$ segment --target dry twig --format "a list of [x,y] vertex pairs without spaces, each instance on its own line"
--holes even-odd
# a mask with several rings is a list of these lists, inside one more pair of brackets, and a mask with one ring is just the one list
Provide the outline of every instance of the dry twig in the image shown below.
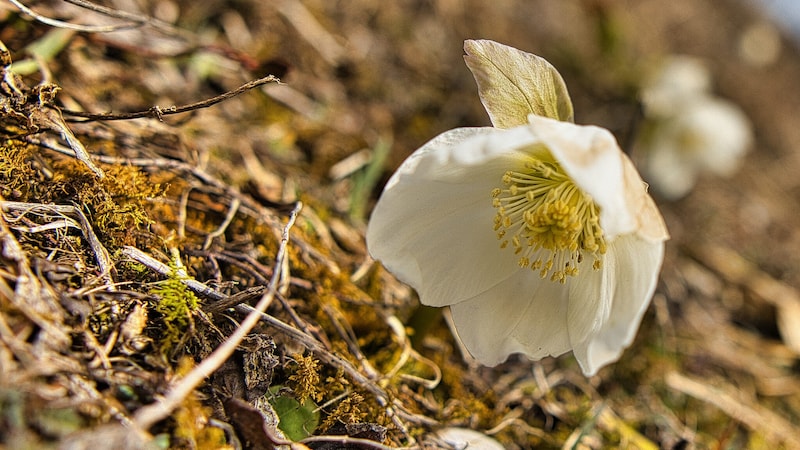
[[141,118],[155,118],[162,122],[163,116],[170,115],[179,114],[209,107],[216,104],[234,97],[259,86],[270,83],[280,84],[280,80],[276,77],[272,75],[248,82],[238,88],[207,99],[186,105],[165,107],[154,106],[147,110],[143,111],[128,113],[90,113],[65,109],[61,111],[66,115],[83,118],[89,121],[102,120],[106,121],[117,120],[127,120]]
[[303,204],[298,202],[287,223],[283,230],[282,236],[276,257],[275,270],[266,292],[253,310],[245,319],[232,335],[191,371],[184,377],[174,383],[167,394],[162,400],[139,409],[134,417],[134,422],[143,429],[148,429],[154,424],[170,415],[196,387],[227,360],[244,338],[258,322],[261,316],[272,301],[276,291],[276,286],[281,274],[282,261],[286,255],[286,251],[289,240],[289,232]]
[[80,25],[62,21],[44,16],[35,12],[26,6],[21,2],[17,0],[8,0],[24,13],[32,17],[36,20],[47,25],[60,28],[72,29],[78,31],[92,33],[104,33],[128,29],[134,28],[141,25],[138,23],[132,23],[120,25],[104,25],[100,26],[88,25]]
[[241,203],[240,198],[234,198],[232,201],[227,214],[224,220],[217,229],[207,235],[206,239],[203,246],[203,250],[208,250],[208,249],[213,241],[213,239],[223,235],[230,224],[233,220],[238,209]]
[[56,214],[77,217],[80,222],[80,227],[90,247],[94,253],[98,264],[101,270],[101,277],[110,290],[115,290],[113,276],[114,267],[108,252],[96,235],[88,219],[80,209],[71,205],[57,205],[17,202],[3,201],[0,204],[3,212],[10,213],[16,213],[21,216],[25,214],[32,213],[42,215]]
[[773,440],[781,441],[793,448],[800,448],[800,430],[775,413],[757,404],[749,405],[735,398],[730,392],[736,390],[732,386],[728,389],[721,387],[713,387],[675,372],[666,374],[666,382],[671,388],[715,406],[732,418],[742,423],[752,430],[763,434]]
[[133,23],[126,28],[134,28],[138,26],[142,26],[147,25],[166,34],[177,35],[184,35],[188,33],[181,33],[181,30],[170,24],[152,17],[111,8],[84,0],[64,0],[64,1],[86,9],[92,11],[111,17],[128,21]]
[[54,84],[42,83],[30,89],[18,76],[9,70],[11,62],[10,53],[4,44],[0,41],[0,79],[0,91],[4,94],[0,96],[0,104],[2,108],[5,121],[17,125],[22,131],[20,135],[34,134],[46,130],[58,132],[71,148],[70,156],[75,157],[82,162],[100,178],[104,177],[104,172],[92,162],[90,155],[83,145],[75,136],[66,124],[61,114],[60,109],[53,104],[57,92],[60,88]]
[[742,286],[757,296],[775,307],[777,311],[777,323],[784,343],[800,356],[800,293],[794,288],[774,278],[746,260],[735,251],[717,246],[705,246],[693,253],[703,263],[718,273],[730,283]]

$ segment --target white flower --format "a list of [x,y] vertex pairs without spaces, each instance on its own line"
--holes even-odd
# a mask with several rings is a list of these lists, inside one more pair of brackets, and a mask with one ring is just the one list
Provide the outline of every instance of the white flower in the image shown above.
[[693,102],[686,104],[680,113],[670,120],[664,120],[654,125],[649,136],[645,167],[648,179],[665,198],[675,199],[683,197],[693,188],[699,175],[705,171],[722,176],[731,176],[738,169],[741,160],[753,140],[749,122],[739,108],[723,100],[707,97],[699,97]]
[[738,168],[741,160],[752,142],[752,132],[749,120],[737,105],[709,94],[710,76],[705,68],[696,60],[684,57],[673,57],[654,80],[644,88],[642,97],[648,123],[642,141],[644,149],[644,172],[656,190],[666,198],[675,199],[685,196],[694,186],[700,173],[707,172],[722,176],[731,176]]
[[670,118],[677,114],[686,104],[694,101],[697,97],[707,95],[711,85],[711,76],[706,67],[700,60],[687,56],[676,55],[669,58],[659,69],[652,78],[647,81],[642,91],[642,100],[645,106],[646,112],[649,117],[655,117]]
[[478,450],[503,450],[505,447],[496,440],[483,433],[471,429],[465,428],[450,427],[437,431],[435,435],[437,439],[448,446],[448,448]]
[[[531,114],[511,128],[459,128],[443,133],[413,153],[390,179],[372,214],[367,233],[368,251],[396,276],[417,290],[423,304],[451,309],[455,333],[472,356],[485,365],[497,365],[513,353],[522,353],[533,359],[573,351],[585,374],[590,375],[619,357],[623,349],[631,343],[654,290],[661,264],[667,233],[661,217],[636,170],[608,131]],[[478,44],[500,46],[489,41],[467,41],[468,54]],[[490,114],[494,123],[504,113]]]

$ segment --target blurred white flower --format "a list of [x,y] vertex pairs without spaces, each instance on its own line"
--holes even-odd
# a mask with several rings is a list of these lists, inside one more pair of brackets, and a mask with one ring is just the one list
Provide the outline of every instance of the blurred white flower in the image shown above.
[[[534,113],[571,118],[571,106],[564,87],[532,96],[531,90],[545,90],[564,82],[543,59],[490,41],[467,41],[468,64],[478,80],[481,98],[496,126],[501,122],[510,128],[458,128],[441,134],[412,154],[389,180],[373,212],[366,235],[369,252],[400,279],[416,289],[423,304],[451,309],[455,334],[474,358],[486,365],[497,365],[513,353],[522,353],[533,359],[573,351],[584,373],[590,375],[617,358],[632,341],[657,283],[667,233],[664,222],[634,167],[608,130],[557,120]],[[547,105],[509,106],[500,99],[487,99],[487,84],[516,83],[519,95]],[[531,83],[515,75],[530,68],[531,60],[549,73]],[[487,64],[500,71],[497,77],[481,71]],[[498,54],[507,59],[505,66],[495,58]]]
[[483,433],[473,430],[465,428],[450,427],[437,431],[435,435],[438,441],[455,450],[503,450],[505,447],[496,440]]
[[711,76],[707,69],[700,60],[690,57],[677,55],[672,57],[661,66],[659,71],[648,81],[642,91],[642,100],[645,106],[648,117],[669,118],[673,117],[687,104],[692,102],[699,96],[707,95],[711,85]]
[[660,194],[667,198],[677,199],[689,193],[701,173],[707,172],[722,176],[731,176],[738,168],[741,160],[752,142],[751,124],[740,108],[730,102],[711,95],[709,91],[710,76],[707,70],[699,61],[686,57],[673,57],[665,66],[657,77],[643,89],[642,96],[647,124],[641,142],[643,149],[644,171],[647,179]]

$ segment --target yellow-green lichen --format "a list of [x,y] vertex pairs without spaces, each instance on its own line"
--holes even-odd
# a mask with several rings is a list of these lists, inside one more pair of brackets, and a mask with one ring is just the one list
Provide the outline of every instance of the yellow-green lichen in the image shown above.
[[184,284],[183,279],[187,277],[184,272],[173,264],[171,275],[165,280],[157,283],[150,289],[149,293],[158,299],[154,309],[160,314],[164,327],[160,338],[162,353],[169,353],[175,344],[179,343],[184,337],[187,330],[193,323],[193,313],[197,309],[199,301],[195,294]]

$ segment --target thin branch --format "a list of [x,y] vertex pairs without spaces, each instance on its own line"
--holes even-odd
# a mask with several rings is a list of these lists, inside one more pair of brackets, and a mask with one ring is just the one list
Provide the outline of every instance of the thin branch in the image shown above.
[[[142,264],[164,276],[169,276],[176,270],[148,255],[135,247],[126,246],[122,248],[122,254]],[[192,278],[186,273],[185,268],[178,268],[178,277],[183,284],[196,293],[204,297],[217,301],[226,300],[228,297],[221,293]]]
[[233,220],[238,209],[242,202],[237,198],[233,198],[228,212],[222,224],[215,230],[207,235],[203,246],[203,250],[208,250],[214,238],[224,235],[225,231]]
[[266,286],[254,286],[215,302],[208,305],[203,308],[207,314],[214,314],[236,306],[240,304],[248,303],[254,299],[262,297],[266,290]]
[[88,121],[103,120],[127,120],[141,118],[155,118],[162,122],[163,116],[183,113],[209,107],[216,104],[234,97],[240,94],[265,84],[272,83],[280,84],[280,79],[272,75],[248,82],[238,88],[208,99],[186,105],[165,107],[154,106],[147,110],[143,111],[128,113],[89,113],[80,111],[66,110],[62,110],[63,114],[82,118]]
[[347,344],[350,351],[357,361],[361,363],[362,370],[364,370],[370,378],[377,378],[379,374],[366,357],[361,350],[354,331],[341,312],[327,304],[323,305],[323,311],[327,314],[330,321],[340,336]]
[[32,17],[36,20],[47,25],[58,28],[65,28],[88,33],[104,33],[129,29],[135,28],[141,26],[141,25],[137,23],[121,25],[105,25],[101,26],[85,25],[79,25],[54,19],[38,14],[17,0],[8,0],[24,13]]
[[65,2],[111,17],[124,20],[137,24],[131,28],[137,26],[148,25],[164,33],[172,35],[182,35],[181,30],[170,24],[152,17],[111,8],[84,0],[64,0]]
[[101,169],[92,162],[90,154],[69,128],[63,118],[58,108],[53,107],[50,109],[35,109],[30,112],[31,120],[37,125],[59,133],[73,151],[72,155],[82,162],[95,173],[98,178],[103,178],[105,175],[102,169]]
[[181,194],[179,200],[176,224],[177,232],[179,238],[184,239],[186,235],[186,220],[188,212],[188,204],[189,198],[192,188],[191,183]]
[[81,223],[84,235],[90,247],[93,251],[96,257],[99,266],[101,270],[101,277],[110,291],[116,290],[115,286],[115,282],[112,276],[114,273],[114,267],[107,249],[104,247],[95,233],[88,219],[83,212],[75,206],[74,211]]
[[283,230],[282,237],[276,257],[275,269],[267,291],[253,310],[245,319],[233,334],[196,367],[184,377],[176,381],[163,400],[146,406],[138,410],[134,417],[134,423],[143,429],[148,429],[155,423],[168,417],[191,392],[226,361],[245,337],[259,321],[261,316],[271,302],[276,292],[276,286],[281,274],[282,261],[286,256],[286,252],[289,239],[289,231],[293,225],[303,204],[298,202]]
[[81,225],[80,227],[87,242],[94,253],[98,264],[101,270],[101,277],[109,290],[115,290],[113,277],[114,266],[107,250],[100,241],[93,229],[88,219],[80,209],[72,205],[58,205],[5,201],[0,202],[0,209],[5,212],[13,212],[20,213],[21,216],[30,212],[38,214],[56,213],[60,215],[77,217]]
[[[206,252],[187,250],[193,256],[201,256],[207,258],[217,258],[241,268],[251,274],[259,282],[265,284],[273,272],[272,268],[265,266],[252,257],[244,253],[228,250],[222,250],[218,252]],[[292,277],[290,279],[291,286],[292,285],[305,290],[311,290],[314,288],[311,282],[302,278]]]
[[720,387],[713,387],[675,372],[671,372],[666,375],[666,383],[671,388],[715,406],[732,418],[742,423],[752,430],[762,433],[769,439],[781,441],[792,448],[800,448],[800,430],[778,414],[757,404],[748,405],[738,400],[728,392]]
[[336,435],[323,435],[319,436],[310,436],[299,442],[304,443],[325,443],[329,446],[338,445],[344,448],[365,448],[381,450],[397,450],[398,448],[406,450],[416,450],[422,448],[417,445],[406,447],[391,447],[372,440],[360,438],[356,438],[344,435],[340,436]]

